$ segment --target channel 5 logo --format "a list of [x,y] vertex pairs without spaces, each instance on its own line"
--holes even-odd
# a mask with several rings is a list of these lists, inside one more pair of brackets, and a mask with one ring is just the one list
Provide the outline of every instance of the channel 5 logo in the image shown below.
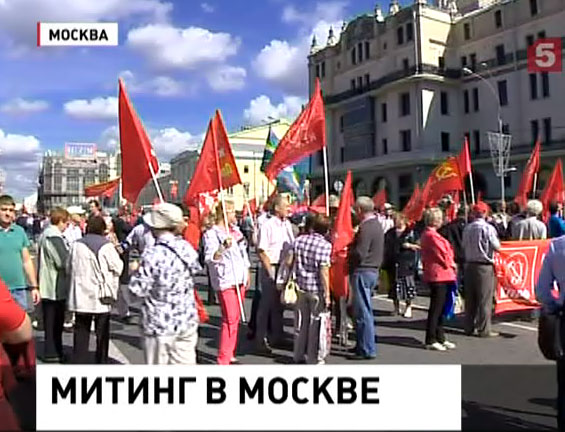
[[545,72],[562,72],[562,42],[561,38],[545,38],[538,40],[528,48],[527,56],[528,66],[528,72],[532,73]]

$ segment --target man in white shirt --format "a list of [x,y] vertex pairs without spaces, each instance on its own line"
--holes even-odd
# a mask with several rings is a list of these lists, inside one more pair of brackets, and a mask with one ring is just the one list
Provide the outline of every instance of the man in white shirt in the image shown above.
[[63,236],[68,243],[69,247],[76,241],[81,239],[83,235],[82,231],[80,227],[81,216],[85,214],[85,210],[78,206],[71,206],[66,209],[70,216],[70,223],[67,227],[63,233]]
[[273,201],[273,207],[274,215],[261,225],[257,249],[262,266],[259,273],[262,293],[258,312],[255,339],[258,350],[265,353],[270,353],[271,349],[266,340],[267,328],[270,319],[271,324],[272,342],[277,343],[281,342],[283,335],[283,324],[282,320],[283,310],[280,300],[280,293],[276,287],[276,275],[282,252],[293,244],[294,240],[291,223],[287,218],[289,207],[288,199],[282,195],[277,195]]

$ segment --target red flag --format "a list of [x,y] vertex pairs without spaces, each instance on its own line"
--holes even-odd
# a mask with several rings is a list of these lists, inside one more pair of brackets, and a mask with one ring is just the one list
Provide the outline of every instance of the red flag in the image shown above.
[[457,212],[459,208],[460,202],[459,192],[456,192],[452,203],[448,208],[446,212],[446,218],[448,222],[455,220],[457,216]]
[[136,201],[140,192],[146,184],[152,177],[150,164],[155,175],[159,170],[159,164],[156,156],[146,132],[131,103],[128,97],[121,79],[119,81],[119,119],[122,177],[122,194],[124,198],[133,203]]
[[435,204],[435,202],[439,200],[447,193],[455,191],[463,190],[463,184],[460,177],[458,164],[456,158],[451,157],[448,158],[434,169],[430,175],[424,189],[423,196],[425,200],[424,204]]
[[322,149],[326,145],[325,128],[325,118],[324,105],[319,80],[316,79],[314,94],[306,107],[291,126],[278,145],[269,163],[266,167],[264,173],[269,180],[273,180],[282,169],[317,151]]
[[330,269],[330,284],[334,297],[343,297],[347,296],[348,290],[348,273],[347,253],[348,247],[354,239],[354,232],[352,222],[351,209],[354,203],[354,199],[352,187],[351,171],[348,171],[333,229],[332,238],[332,265]]
[[387,201],[387,196],[386,189],[381,189],[374,195],[373,200],[375,208],[376,209],[382,209]]
[[248,209],[250,210],[252,219],[254,217],[255,217],[257,209],[257,205],[256,200],[254,197],[253,199],[249,200],[247,205],[244,205],[242,213],[243,218],[247,217],[248,213],[249,213]]
[[325,209],[325,206],[326,198],[325,194],[322,194],[318,196],[311,204],[312,207],[324,206]]
[[538,138],[534,149],[527,163],[514,201],[519,204],[521,208],[525,208],[527,203],[528,198],[527,197],[531,190],[532,191],[534,175],[539,172],[540,166],[540,148],[541,144]]
[[86,197],[94,197],[101,196],[107,198],[112,197],[116,190],[119,186],[120,178],[117,178],[106,182],[90,185],[86,187],[84,193]]
[[219,111],[216,111],[214,118],[210,121],[208,129],[200,155],[190,184],[184,199],[185,203],[190,204],[200,193],[213,191],[228,188],[241,183],[240,177],[224,125]]
[[171,184],[170,189],[170,193],[172,200],[176,200],[178,196],[178,183],[177,181],[173,181]]
[[540,199],[543,205],[544,217],[544,221],[549,215],[549,206],[551,202],[555,201],[560,202],[564,202],[564,188],[563,181],[562,164],[561,159],[557,159],[557,161],[553,171],[550,177],[547,182]]
[[416,208],[421,197],[421,191],[418,183],[416,186],[408,202],[405,206],[402,212],[408,219],[413,221],[413,216],[414,211]]
[[469,145],[467,137],[465,137],[464,145],[462,150],[457,158],[457,163],[459,170],[459,174],[463,183],[466,176],[470,174],[472,170],[470,156]]

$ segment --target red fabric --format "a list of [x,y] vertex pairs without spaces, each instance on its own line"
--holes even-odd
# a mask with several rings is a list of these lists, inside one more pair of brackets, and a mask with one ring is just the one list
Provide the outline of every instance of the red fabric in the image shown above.
[[472,211],[475,213],[488,214],[490,210],[490,207],[483,201],[479,200],[476,204],[472,206]]
[[0,336],[8,332],[13,331],[19,328],[25,320],[26,314],[24,310],[19,306],[13,298],[4,282],[0,280]]
[[6,398],[6,393],[17,384],[10,360],[7,354],[0,343],[0,431],[20,431],[20,425],[10,403]]
[[549,217],[549,206],[551,202],[555,201],[560,202],[564,202],[564,188],[563,181],[562,164],[561,159],[557,159],[557,161],[553,171],[542,193],[540,200],[542,202],[544,211],[544,221]]
[[315,89],[313,95],[307,106],[301,113],[289,129],[278,145],[270,161],[265,169],[265,175],[269,180],[273,180],[282,169],[319,150],[325,147],[326,143],[326,131],[324,105],[319,80],[316,78]]
[[541,144],[538,138],[535,147],[528,161],[525,169],[514,201],[519,204],[521,208],[525,208],[528,200],[527,196],[531,191],[533,187],[533,183],[534,175],[539,172],[540,166],[540,148]]
[[418,201],[420,198],[421,193],[419,184],[417,184],[409,200],[402,211],[403,214],[407,217],[409,221],[414,221],[414,213],[418,204]]
[[178,196],[178,182],[173,182],[170,186],[170,193],[172,200],[176,201],[176,200]]
[[[222,315],[222,323],[221,327],[217,363],[221,365],[229,365],[231,361],[235,356],[240,318],[240,308],[236,288],[234,287],[219,292],[218,294]],[[243,286],[240,289],[241,297],[245,299],[245,290]]]
[[375,209],[382,209],[387,201],[387,196],[386,189],[382,189],[377,192],[373,198],[374,206],[375,204]]
[[149,163],[151,165],[155,174],[159,171],[159,164],[157,158],[147,134],[128,97],[122,80],[120,78],[119,83],[119,120],[122,174],[122,194],[124,198],[133,203],[137,200],[139,194],[148,181],[152,179]]
[[243,218],[247,217],[249,212],[248,209],[251,211],[251,218],[255,217],[257,210],[257,202],[255,198],[252,199],[248,201],[248,205],[244,205],[242,215]]
[[116,178],[107,182],[95,184],[85,187],[84,193],[86,197],[96,197],[101,196],[107,198],[111,198],[119,186],[120,178]]
[[421,257],[423,265],[423,280],[426,282],[448,282],[456,280],[456,274],[453,265],[455,264],[454,257],[454,251],[449,241],[442,236],[435,230],[430,228],[426,228],[423,233],[420,240],[421,246]]
[[217,110],[216,114],[210,122],[201,152],[191,182],[184,198],[184,203],[191,204],[197,198],[199,194],[228,188],[241,183],[241,179],[239,174],[221,115]]
[[450,222],[456,219],[457,213],[457,212],[459,208],[460,201],[459,192],[457,192],[453,198],[453,202],[448,208],[446,212],[446,217],[448,222]]
[[457,160],[454,158],[448,158],[434,169],[430,175],[424,189],[425,204],[432,204],[441,199],[446,194],[455,191],[463,190],[461,178],[459,174],[459,169]]
[[460,154],[458,155],[457,159],[457,163],[459,170],[459,174],[462,181],[464,180],[467,175],[471,174],[472,169],[471,164],[471,160],[470,156],[469,145],[467,137],[465,137],[464,145],[462,150]]
[[199,295],[197,291],[195,290],[194,292],[197,310],[198,315],[199,317],[199,321],[201,324],[205,323],[209,321],[209,316],[206,310],[202,300]]
[[200,239],[201,233],[198,225],[191,221],[189,221],[183,233],[183,237],[186,241],[190,243],[192,247],[196,250],[198,250],[199,246]]

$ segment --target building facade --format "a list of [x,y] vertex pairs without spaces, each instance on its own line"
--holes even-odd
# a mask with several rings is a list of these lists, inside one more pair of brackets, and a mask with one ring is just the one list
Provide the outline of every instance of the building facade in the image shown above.
[[111,168],[116,165],[109,154],[97,151],[95,144],[89,144],[67,143],[64,153],[60,153],[49,151],[44,154],[39,176],[38,199],[38,211],[43,212],[48,212],[56,206],[67,207],[73,205],[82,205],[88,200],[84,195],[84,188],[92,184],[108,181],[117,175]]
[[[309,60],[309,82],[312,91],[317,76],[320,80],[326,106],[327,136],[331,180],[344,178],[348,169],[353,171],[355,193],[371,195],[385,187],[391,201],[401,206],[408,200],[416,183],[422,184],[438,162],[459,152],[466,136],[470,143],[476,193],[481,192],[486,199],[501,199],[500,179],[494,175],[487,132],[500,130],[498,119],[500,113],[503,133],[512,135],[510,166],[517,169],[504,177],[506,199],[513,199],[526,162],[538,136],[542,142],[542,169],[538,185],[541,190],[557,158],[565,157],[565,110],[561,109],[560,95],[565,94],[564,73],[529,73],[527,67],[527,48],[541,38],[564,38],[565,2],[561,0],[444,0],[434,1],[416,0],[410,5],[401,8],[397,1],[392,1],[386,16],[378,5],[373,13],[362,15],[344,25],[340,32],[330,31],[327,42],[320,47],[314,39]],[[313,197],[323,190],[322,158],[317,154],[312,160],[313,176]]]

